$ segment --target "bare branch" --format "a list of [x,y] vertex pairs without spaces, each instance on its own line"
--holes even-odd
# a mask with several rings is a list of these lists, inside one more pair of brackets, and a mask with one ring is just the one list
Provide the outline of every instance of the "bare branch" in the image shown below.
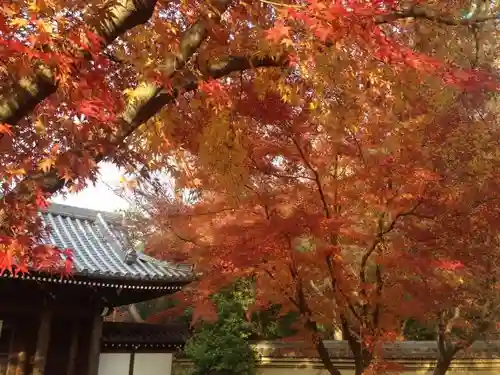
[[314,180],[317,186],[318,191],[326,218],[330,218],[331,215],[328,204],[326,201],[326,196],[323,189],[318,171],[312,166],[296,139],[292,135],[291,139],[294,144],[299,152],[301,157],[308,168],[314,175]]

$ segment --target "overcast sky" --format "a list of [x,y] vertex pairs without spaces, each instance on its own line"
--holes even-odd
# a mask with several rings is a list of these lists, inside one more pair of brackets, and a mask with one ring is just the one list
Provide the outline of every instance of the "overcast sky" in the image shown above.
[[117,187],[121,184],[119,180],[121,174],[118,168],[111,164],[107,163],[102,163],[100,170],[100,178],[95,187],[91,185],[77,194],[68,194],[65,199],[60,196],[53,197],[52,201],[78,207],[93,209],[104,211],[114,211],[128,208],[128,203],[112,191],[112,187]]

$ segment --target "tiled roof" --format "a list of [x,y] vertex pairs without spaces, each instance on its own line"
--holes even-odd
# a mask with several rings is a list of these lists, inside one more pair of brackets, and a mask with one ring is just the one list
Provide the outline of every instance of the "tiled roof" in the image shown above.
[[47,209],[40,213],[44,223],[51,227],[50,236],[44,241],[60,248],[67,248],[73,250],[74,273],[75,275],[99,278],[106,278],[125,279],[142,281],[175,282],[189,281],[191,277],[191,267],[183,265],[175,265],[157,260],[142,253],[133,251],[123,233],[116,228],[121,216],[117,214],[109,213],[58,204],[52,203]]

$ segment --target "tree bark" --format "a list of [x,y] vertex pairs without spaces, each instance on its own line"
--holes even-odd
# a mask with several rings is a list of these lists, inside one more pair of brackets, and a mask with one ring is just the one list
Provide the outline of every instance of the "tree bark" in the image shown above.
[[341,374],[340,370],[336,367],[332,361],[329,353],[322,340],[317,340],[319,341],[315,344],[316,350],[324,366],[331,375],[341,375]]
[[367,368],[369,367],[373,360],[373,355],[363,345],[358,338],[354,336],[352,332],[348,322],[343,316],[341,319],[342,331],[345,338],[350,348],[354,358],[355,368],[355,375],[362,375]]
[[[12,83],[8,92],[0,96],[0,123],[15,125],[24,117],[30,114],[37,105],[57,90],[58,84],[55,78],[55,72],[42,62],[38,62],[33,75],[29,77],[23,77],[16,82]],[[110,44],[118,37],[134,27],[144,23],[152,16],[157,0],[115,0],[105,9],[101,9],[97,14],[89,15],[87,25],[103,40],[103,47]],[[86,52],[80,51],[83,58]]]
[[435,367],[433,371],[433,375],[445,375],[451,364],[451,359],[440,358],[437,362]]
[[373,359],[373,357],[371,353],[365,349],[361,348],[360,351],[355,354],[354,353],[355,371],[355,375],[362,375],[371,363]]

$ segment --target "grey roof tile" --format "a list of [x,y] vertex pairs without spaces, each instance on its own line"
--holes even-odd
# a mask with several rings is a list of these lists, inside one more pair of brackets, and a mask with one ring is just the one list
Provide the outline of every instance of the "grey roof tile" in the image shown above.
[[173,264],[155,259],[142,253],[137,253],[138,257],[132,264],[127,264],[125,258],[127,247],[124,234],[119,231],[114,224],[121,218],[118,214],[109,213],[75,207],[52,203],[48,208],[40,213],[44,224],[50,226],[51,230],[45,241],[60,248],[67,248],[73,250],[73,260],[74,274],[99,278],[106,277],[135,280],[166,282],[188,282],[192,276],[191,266]]

